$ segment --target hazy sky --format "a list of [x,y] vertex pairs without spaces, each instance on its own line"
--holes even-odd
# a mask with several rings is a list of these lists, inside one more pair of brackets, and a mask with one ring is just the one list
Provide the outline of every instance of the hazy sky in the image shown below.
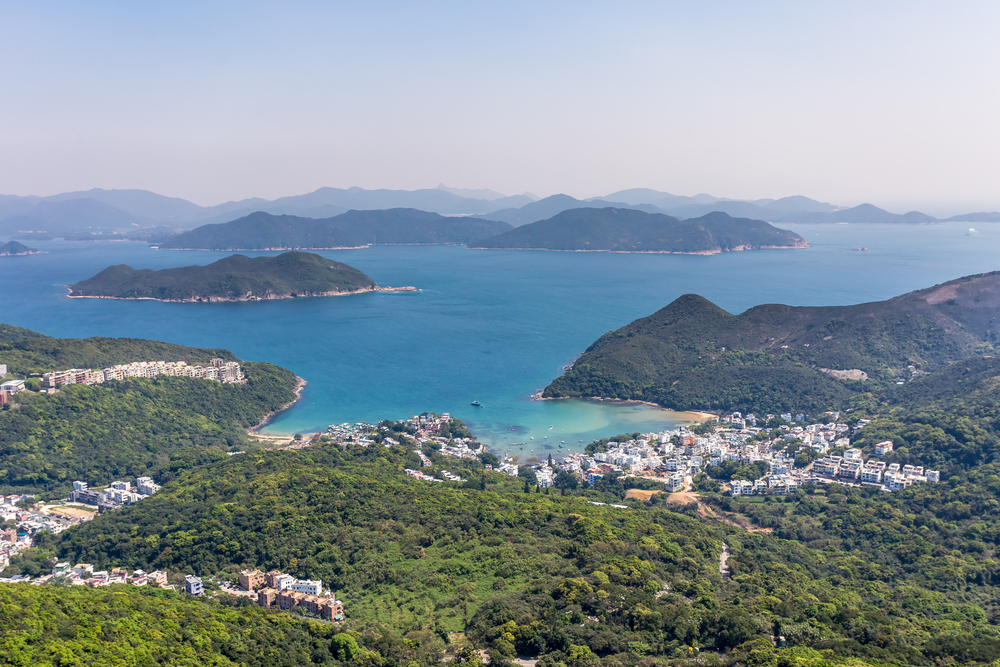
[[152,3],[0,2],[0,193],[41,195],[90,187],[147,189],[207,204],[253,196],[272,198],[327,186],[412,189],[437,185],[592,196],[630,187],[650,187],[675,193],[754,198],[801,194],[847,206],[867,201],[895,210],[918,208],[935,214],[1000,207],[1000,2],[553,2]]

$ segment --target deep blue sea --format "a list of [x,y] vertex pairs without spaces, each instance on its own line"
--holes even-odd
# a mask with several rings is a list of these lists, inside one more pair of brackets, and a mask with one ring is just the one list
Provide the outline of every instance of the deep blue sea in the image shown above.
[[683,293],[699,293],[735,314],[761,302],[800,305],[848,304],[882,299],[965,275],[1000,269],[1000,225],[983,224],[970,236],[968,223],[933,225],[783,225],[807,238],[810,249],[753,251],[702,256],[471,250],[455,246],[385,246],[321,254],[359,268],[382,285],[414,285],[420,292],[230,304],[178,304],[147,301],[69,300],[64,285],[90,277],[113,263],[153,269],[211,263],[225,253],[157,250],[132,242],[30,242],[48,254],[0,258],[0,321],[63,337],[110,336],[158,339],[193,346],[229,348],[242,359],[268,361],[287,367],[309,382],[302,400],[264,429],[271,433],[313,432],[335,423],[399,418],[425,411],[448,412],[467,421],[481,439],[499,448],[511,442],[529,442],[522,455],[543,455],[565,440],[564,451],[578,450],[592,439],[624,432],[669,428],[691,417],[640,405],[618,406],[588,401],[529,401],[529,395],[542,388],[598,336],[656,311]]

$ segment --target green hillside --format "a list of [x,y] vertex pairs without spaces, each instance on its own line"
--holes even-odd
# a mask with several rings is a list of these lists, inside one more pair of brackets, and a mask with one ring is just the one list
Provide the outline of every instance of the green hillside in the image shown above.
[[[856,392],[877,391],[912,376],[914,371],[933,372],[950,363],[991,349],[1000,328],[996,315],[1000,306],[1000,272],[963,278],[881,302],[839,307],[793,307],[781,305],[759,305],[739,315],[730,314],[699,296],[686,294],[654,314],[605,335],[589,347],[570,370],[547,386],[544,396],[598,396],[648,400],[676,409],[726,410],[735,409],[760,413],[796,410],[815,411],[841,406]],[[868,380],[838,379],[820,370],[862,371]]]
[[22,340],[28,338],[45,338],[45,335],[28,329],[0,323],[0,343],[4,343]]
[[323,249],[380,244],[421,244],[466,243],[493,236],[512,228],[507,223],[463,217],[450,217],[414,209],[399,208],[383,210],[351,211],[331,218],[317,219],[257,212],[227,223],[205,225],[164,240],[158,247],[228,250]]
[[155,271],[149,269],[137,270],[125,265],[111,266],[93,277],[71,286],[70,297],[109,297],[127,299],[154,299],[172,301],[214,301],[289,298],[297,296],[323,296],[378,289],[376,283],[368,276],[350,266],[311,253],[288,252],[276,257],[248,257],[241,255],[232,255],[206,266],[192,266]]
[[[67,493],[73,480],[82,479],[96,485],[120,478],[151,474],[159,477],[169,473],[172,457],[189,457],[202,450],[226,451],[247,446],[246,429],[294,399],[295,376],[289,371],[269,364],[241,362],[247,384],[228,384],[193,378],[132,379],[90,386],[72,385],[51,396],[27,391],[16,396],[17,408],[0,410],[0,492],[14,491],[55,495]],[[204,363],[215,357],[236,360],[230,351],[194,348],[137,339],[67,339],[33,338],[0,345],[0,359],[16,374],[25,375],[72,367],[101,368],[115,364],[156,360]]]
[[[105,368],[113,365],[152,360],[175,361],[185,361],[191,364],[204,364],[215,358],[221,358],[226,361],[236,361],[235,355],[225,349],[195,348],[169,343],[141,339],[96,337],[83,339],[58,339],[15,327],[9,327],[16,330],[7,341],[0,342],[0,360],[8,366],[9,371],[20,375],[39,374],[57,369],[76,368]],[[0,325],[0,332],[5,331],[8,325]],[[33,335],[26,338],[22,332],[28,332]]]
[[539,249],[573,251],[660,252],[710,254],[745,249],[768,247],[806,247],[805,241],[794,233],[776,228],[764,221],[733,218],[724,213],[717,212],[695,219],[682,221],[669,216],[622,208],[579,208],[564,211],[551,218],[522,226],[494,237],[475,243],[470,247],[483,248]]
[[0,665],[116,665],[228,666],[339,665],[333,637],[337,634],[335,627],[253,607],[229,607],[163,590],[122,586],[100,589],[86,587],[22,586],[0,584]]
[[[104,515],[43,545],[59,558],[93,563],[231,575],[244,567],[278,568],[300,577],[322,577],[345,603],[349,629],[401,633],[421,629],[442,635],[459,630],[502,661],[517,653],[546,656],[552,662],[595,665],[598,659],[634,664],[643,657],[682,658],[690,645],[717,652],[742,647],[715,664],[745,664],[751,653],[769,661],[754,664],[834,664],[853,656],[883,664],[927,665],[965,655],[981,663],[1000,657],[998,633],[982,609],[990,596],[995,559],[989,546],[984,554],[967,538],[951,539],[950,574],[916,578],[868,550],[854,551],[831,540],[838,532],[815,544],[756,533],[668,509],[659,495],[646,503],[622,499],[617,491],[524,492],[517,480],[456,462],[468,485],[424,483],[401,475],[414,456],[403,448],[342,449],[333,443],[304,450],[250,454],[184,470],[158,494],[135,506]],[[723,582],[717,568],[723,541],[730,546],[732,578]],[[827,501],[831,512],[854,501],[831,493]],[[788,512],[809,501],[791,498],[778,505]],[[786,637],[788,649],[772,649],[771,634]],[[626,507],[594,506],[589,500],[620,504]],[[877,517],[882,505],[866,510]]]

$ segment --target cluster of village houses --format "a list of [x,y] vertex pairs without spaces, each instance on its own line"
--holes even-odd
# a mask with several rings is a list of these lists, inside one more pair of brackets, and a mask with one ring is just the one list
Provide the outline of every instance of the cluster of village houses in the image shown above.
[[[894,449],[891,441],[880,442],[873,447],[873,458],[865,459],[861,449],[850,447],[850,437],[870,422],[861,419],[853,426],[838,422],[839,413],[825,413],[825,422],[807,423],[804,415],[782,414],[779,435],[758,439],[760,431],[755,415],[736,412],[718,419],[714,433],[698,436],[682,427],[676,430],[647,434],[635,440],[608,443],[605,451],[589,454],[571,453],[558,460],[529,464],[541,488],[551,487],[559,469],[576,474],[589,485],[607,474],[628,474],[663,480],[666,491],[673,492],[684,490],[692,476],[709,467],[731,460],[747,466],[760,462],[766,463],[766,473],[757,480],[733,480],[730,485],[730,493],[737,496],[793,493],[804,484],[838,484],[875,487],[888,492],[906,488],[915,483],[940,482],[940,472],[917,466],[881,461]],[[442,421],[450,417],[446,413],[440,417],[422,417],[412,420],[418,427],[417,438],[422,446],[433,442],[443,455],[471,459],[477,456],[479,444],[472,440],[449,440],[433,436]],[[799,450],[789,453],[784,448],[792,441],[801,449],[811,449],[819,458],[804,467],[796,468],[795,458]],[[516,477],[523,466],[514,458],[500,462],[497,470]],[[407,474],[419,479],[445,481],[415,470],[407,470]],[[417,449],[424,466],[431,466],[431,461]],[[836,447],[844,450],[841,455],[829,454]],[[770,422],[776,415],[767,415],[764,423]]]
[[209,366],[188,365],[185,361],[166,362],[162,361],[147,361],[118,365],[103,369],[70,369],[42,374],[42,383],[44,387],[56,388],[71,384],[94,384],[134,377],[139,378],[154,378],[160,375],[176,377],[194,377],[229,383],[239,383],[245,380],[242,370],[237,362],[227,362],[220,358],[211,359]]
[[[14,522],[14,526],[7,529],[0,528],[0,571],[10,564],[11,557],[32,546],[35,536],[43,532],[57,534],[70,527],[93,519],[94,513],[56,503],[34,502],[34,496],[11,495],[0,497],[0,522]],[[149,477],[138,477],[135,487],[124,481],[116,481],[103,490],[90,490],[86,482],[76,481],[69,499],[71,503],[93,506],[96,511],[103,511],[133,504],[157,492],[161,488]],[[33,505],[33,509],[21,509],[16,503],[27,501]]]
[[[183,361],[168,362],[162,361],[147,361],[118,365],[103,369],[70,369],[46,373],[41,376],[42,391],[53,393],[63,386],[74,384],[90,385],[128,378],[152,378],[162,375],[174,377],[190,377],[208,379],[228,383],[245,383],[245,377],[238,362],[227,362],[219,358],[211,359],[210,366],[189,365]],[[0,406],[10,403],[14,395],[27,389],[25,381],[20,379],[12,379],[0,383]],[[0,363],[0,379],[7,375],[7,366]]]
[[[242,570],[238,577],[238,588],[223,588],[224,593],[252,598],[262,607],[276,607],[285,610],[289,610],[298,607],[327,620],[340,621],[344,619],[343,606],[332,591],[325,590],[321,580],[301,580],[279,571],[264,572],[257,570]],[[193,575],[186,575],[184,585],[185,591],[192,595],[199,596],[205,594],[202,579]]]
[[90,490],[87,482],[79,481],[73,481],[73,490],[70,496],[70,502],[78,503],[95,506],[101,511],[119,508],[126,505],[132,505],[156,493],[161,488],[149,477],[138,477],[135,486],[123,481],[114,481],[105,490]]
[[94,571],[93,566],[89,564],[80,564],[72,565],[67,562],[60,562],[53,567],[50,573],[33,578],[23,575],[7,578],[0,578],[0,583],[27,583],[33,585],[41,585],[57,579],[64,579],[72,585],[84,585],[92,587],[108,586],[115,584],[127,584],[137,586],[147,586],[172,589],[168,582],[167,572],[159,571],[147,573],[140,569],[134,571],[130,574],[126,568],[115,568],[109,571]]

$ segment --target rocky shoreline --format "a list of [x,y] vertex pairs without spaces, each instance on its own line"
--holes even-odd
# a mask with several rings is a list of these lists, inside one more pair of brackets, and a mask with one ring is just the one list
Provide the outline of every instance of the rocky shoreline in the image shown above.
[[290,402],[280,408],[265,415],[261,421],[256,425],[247,430],[247,434],[251,436],[256,436],[261,428],[265,427],[275,416],[290,408],[301,399],[305,387],[307,383],[303,378],[296,376],[296,385],[293,391],[295,398]]
[[121,297],[98,295],[73,295],[71,286],[67,286],[69,291],[66,298],[77,299],[104,299],[134,301],[145,300],[174,303],[214,303],[263,301],[313,297],[326,297],[383,292],[403,292],[420,291],[415,287],[411,286],[397,287],[377,287],[346,291],[311,292],[278,294],[268,294],[263,296],[221,297],[212,296],[204,297],[192,297],[181,299],[160,299],[149,297]]

